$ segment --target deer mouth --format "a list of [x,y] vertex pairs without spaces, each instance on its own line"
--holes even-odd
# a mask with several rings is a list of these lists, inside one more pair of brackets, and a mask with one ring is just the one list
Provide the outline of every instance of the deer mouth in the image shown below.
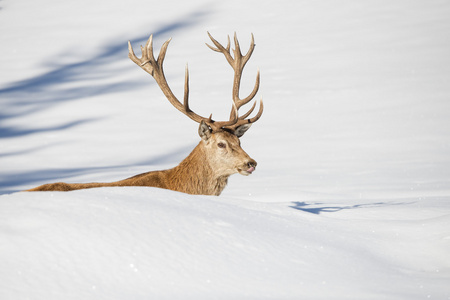
[[245,170],[244,169],[240,169],[238,170],[241,175],[247,176],[251,174],[255,171],[255,167],[251,166],[251,167]]

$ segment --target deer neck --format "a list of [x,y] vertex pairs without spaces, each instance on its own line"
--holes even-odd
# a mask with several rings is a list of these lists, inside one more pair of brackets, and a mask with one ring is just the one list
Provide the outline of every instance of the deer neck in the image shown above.
[[182,183],[183,188],[183,192],[194,194],[215,195],[219,195],[226,186],[229,175],[224,175],[219,173],[212,167],[203,141],[201,141],[194,149],[178,166],[171,170],[171,176],[173,180]]

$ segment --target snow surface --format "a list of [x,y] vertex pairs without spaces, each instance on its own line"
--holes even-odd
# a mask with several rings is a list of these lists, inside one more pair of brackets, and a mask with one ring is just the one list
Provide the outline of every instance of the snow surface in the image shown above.
[[[142,1],[94,0],[62,1],[2,0],[0,9],[0,299],[415,299],[450,299],[450,17],[450,1],[369,0],[365,1]],[[55,181],[78,182],[113,181],[146,171],[171,167],[183,159],[198,142],[197,125],[172,108],[149,75],[143,72],[127,58],[127,40],[131,40],[136,50],[153,32],[156,48],[172,36],[165,64],[167,78],[177,96],[182,94],[185,63],[189,61],[191,88],[191,107],[200,114],[226,118],[230,108],[232,72],[223,57],[206,48],[208,30],[221,42],[236,30],[243,48],[247,47],[253,31],[257,46],[244,74],[242,93],[250,92],[258,66],[262,70],[260,96],[264,96],[265,110],[263,116],[242,139],[243,147],[258,163],[258,169],[249,177],[234,175],[220,197],[187,195],[153,188],[105,188],[62,193],[20,193],[24,189]]]

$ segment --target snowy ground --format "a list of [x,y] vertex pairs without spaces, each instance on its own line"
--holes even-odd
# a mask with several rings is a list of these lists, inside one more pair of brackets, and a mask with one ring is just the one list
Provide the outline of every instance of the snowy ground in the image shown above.
[[[449,1],[260,1],[145,1],[131,0],[27,1],[2,0],[0,9],[0,299],[363,299],[450,299],[450,9]],[[171,107],[149,75],[143,72],[127,58],[127,40],[131,40],[136,50],[153,32],[156,47],[172,36],[165,64],[167,78],[176,94],[182,95],[184,67],[188,61],[191,74],[191,107],[201,114],[225,118],[229,113],[232,72],[222,56],[205,47],[207,29],[221,42],[236,30],[244,49],[253,31],[257,46],[244,74],[243,94],[251,90],[258,66],[262,76],[260,95],[264,97],[264,115],[242,139],[243,148],[259,163],[256,172],[247,178],[234,174],[221,197],[193,196],[151,188],[106,188],[63,193],[19,193],[24,189],[55,181],[77,182],[114,181],[142,172],[174,166],[198,143],[197,125]]]

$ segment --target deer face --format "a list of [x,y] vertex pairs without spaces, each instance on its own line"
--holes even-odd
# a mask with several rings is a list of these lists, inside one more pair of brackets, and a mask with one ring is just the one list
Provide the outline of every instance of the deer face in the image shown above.
[[228,176],[237,173],[247,176],[251,174],[256,169],[257,162],[250,157],[241,147],[239,137],[243,135],[250,125],[241,125],[246,127],[242,127],[239,131],[239,127],[234,133],[234,134],[227,131],[223,131],[212,132],[209,126],[202,122],[199,128],[199,133],[205,145],[205,149],[211,166],[216,173],[224,176]]

